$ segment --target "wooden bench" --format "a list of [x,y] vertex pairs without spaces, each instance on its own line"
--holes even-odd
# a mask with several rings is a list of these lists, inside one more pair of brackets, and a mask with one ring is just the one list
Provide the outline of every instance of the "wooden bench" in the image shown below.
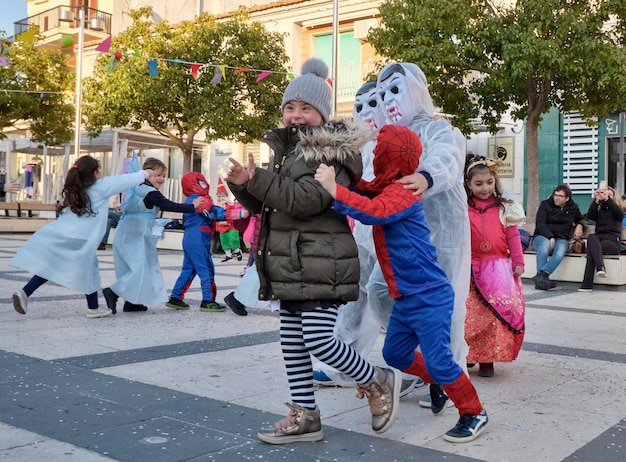
[[20,202],[0,202],[0,211],[4,211],[4,214],[0,214],[0,232],[17,233],[23,233],[34,232],[56,219],[56,204],[44,204],[37,202],[24,201]]
[[[583,278],[587,259],[586,254],[567,253],[555,271],[550,275],[550,279],[557,281],[581,283]],[[598,284],[616,286],[626,286],[626,255],[603,255],[607,276],[606,278],[594,278],[594,284]],[[533,250],[528,250],[524,252],[525,268],[522,278],[531,278],[535,276],[537,272],[536,263],[536,252]],[[591,225],[586,225],[583,239],[586,239],[588,235],[595,233],[595,226]],[[626,227],[622,227],[621,239],[626,241]]]

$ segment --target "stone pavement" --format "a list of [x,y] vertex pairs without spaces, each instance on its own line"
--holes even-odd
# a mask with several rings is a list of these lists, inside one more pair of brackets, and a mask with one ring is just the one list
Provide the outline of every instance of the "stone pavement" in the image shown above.
[[[32,276],[9,266],[11,257],[28,235],[4,234],[0,238],[0,461],[43,461],[195,461],[282,460],[305,461],[441,461],[536,462],[579,461],[610,462],[626,460],[626,292],[606,289],[587,293],[576,293],[574,283],[543,293],[526,284],[527,310],[525,344],[516,362],[496,365],[496,377],[482,378],[470,373],[491,419],[488,427],[475,442],[454,445],[441,438],[459,419],[454,407],[438,418],[417,405],[426,388],[417,389],[402,399],[398,419],[389,431],[379,436],[371,430],[368,402],[356,399],[354,388],[319,389],[317,393],[325,432],[324,442],[271,446],[257,441],[256,430],[286,416],[289,394],[278,345],[278,316],[259,303],[246,318],[231,313],[199,313],[201,294],[196,280],[187,298],[193,309],[182,313],[157,305],[142,313],[122,313],[102,319],[86,319],[84,296],[49,282],[31,297],[26,316],[14,312],[10,295]],[[220,300],[237,286],[243,263],[215,261]],[[183,256],[175,250],[159,252],[168,289],[174,285]],[[111,250],[98,253],[104,287],[114,280]],[[382,334],[370,358],[374,364],[381,364]]]

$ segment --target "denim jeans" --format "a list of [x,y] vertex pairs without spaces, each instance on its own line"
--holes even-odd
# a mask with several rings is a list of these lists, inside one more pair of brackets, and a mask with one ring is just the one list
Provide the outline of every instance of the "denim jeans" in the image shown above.
[[569,243],[566,239],[555,238],[555,245],[550,259],[548,260],[550,252],[550,239],[540,235],[533,236],[532,245],[533,248],[536,252],[536,260],[537,272],[542,271],[551,274],[554,272],[562,260],[566,252],[568,251]]

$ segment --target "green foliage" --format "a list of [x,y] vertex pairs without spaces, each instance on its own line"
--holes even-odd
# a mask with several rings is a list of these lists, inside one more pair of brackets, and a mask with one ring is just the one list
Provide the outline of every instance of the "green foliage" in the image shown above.
[[[420,66],[429,80],[434,101],[446,112],[456,116],[455,124],[467,134],[471,131],[468,121],[480,111],[482,121],[494,133],[503,113],[512,104],[516,106],[514,115],[520,118],[533,117],[537,119],[553,105],[562,111],[577,110],[587,117],[601,115],[626,107],[626,56],[623,49],[626,5],[625,0],[518,0],[514,6],[495,9],[490,5],[498,2],[471,0],[388,0],[380,6],[383,27],[370,32],[369,40],[379,54],[394,60],[413,62]],[[609,14],[614,15],[615,22],[608,25]]]
[[7,91],[0,90],[0,139],[6,138],[5,130],[21,121],[29,121],[33,141],[52,146],[65,144],[73,138],[74,131],[73,124],[75,111],[72,102],[73,97],[74,75],[67,67],[66,56],[60,51],[39,49],[31,42],[16,42],[10,45],[5,42],[5,49],[9,50],[6,56],[10,62],[9,66],[0,67],[0,88]]
[[526,120],[528,165],[529,215],[534,213],[538,178],[537,155],[537,128],[543,114],[553,106],[564,112],[577,110],[585,117],[606,116],[609,112],[626,109],[626,54],[623,47],[626,36],[626,0],[519,0],[510,6],[492,6],[503,2],[484,0],[387,0],[380,7],[383,27],[370,31],[368,39],[379,54],[396,61],[414,62],[420,66],[428,78],[434,102],[445,112],[455,116],[454,123],[466,134],[472,132],[471,119],[479,115],[482,123],[493,133],[497,132],[503,113],[512,108],[513,117]]
[[[218,22],[212,15],[202,14],[193,21],[185,21],[172,28],[165,20],[155,25],[150,20],[150,7],[132,12],[134,24],[112,40],[111,52],[120,51],[125,55],[115,71],[108,73],[102,69],[110,59],[110,54],[104,54],[98,59],[94,77],[84,82],[84,113],[87,118],[87,126],[92,134],[97,134],[106,126],[140,128],[144,123],[173,141],[190,157],[193,139],[200,130],[206,129],[207,140],[230,139],[246,143],[258,138],[266,131],[276,126],[280,116],[279,108],[283,89],[286,85],[286,74],[275,73],[257,83],[258,72],[243,72],[233,75],[234,68],[243,68],[282,71],[287,60],[282,35],[269,32],[259,22],[248,22],[248,16],[243,9],[226,22]],[[228,66],[220,84],[212,85],[216,66],[204,66],[196,81],[191,73],[189,64],[163,61],[165,59],[196,63]],[[158,76],[149,75],[147,58],[158,59]],[[125,56],[134,51],[141,57]]]

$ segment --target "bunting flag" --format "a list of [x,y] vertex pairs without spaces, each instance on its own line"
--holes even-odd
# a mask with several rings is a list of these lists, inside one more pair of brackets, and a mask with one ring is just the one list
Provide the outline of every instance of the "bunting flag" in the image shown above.
[[158,63],[156,60],[152,59],[148,61],[148,71],[149,75],[154,77],[158,76]]
[[108,73],[109,73],[115,70],[119,66],[121,57],[121,53],[119,52],[115,52],[117,53],[112,54],[110,58],[108,63],[103,67],[103,70]]
[[95,49],[95,51],[102,52],[109,52],[111,46],[112,36],[113,35],[110,35],[100,43]]
[[270,71],[262,71],[259,75],[256,80],[256,82],[259,82],[265,78],[272,74],[272,72]]
[[199,76],[198,74],[200,69],[202,66],[203,65],[198,63],[194,63],[190,65],[191,74],[197,82]]
[[15,36],[17,41],[26,42],[34,42],[36,36],[39,32],[39,28],[36,26],[31,26],[30,28],[23,32]]
[[218,66],[216,66],[214,71],[214,75],[210,83],[214,86],[218,85],[221,82],[223,74],[222,69]]
[[233,73],[233,75],[238,75],[240,73],[246,72],[250,71],[250,69],[246,67],[236,69]]
[[6,56],[2,55],[0,55],[0,67],[7,67],[10,65],[10,61]]

